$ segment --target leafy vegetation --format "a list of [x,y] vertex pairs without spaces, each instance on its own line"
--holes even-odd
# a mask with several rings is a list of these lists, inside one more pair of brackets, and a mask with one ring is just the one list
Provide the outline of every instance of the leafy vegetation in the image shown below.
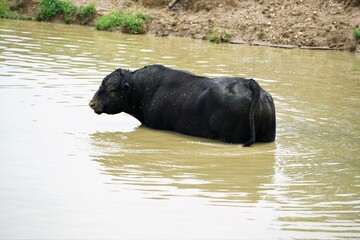
[[0,18],[4,18],[17,19],[21,18],[21,15],[18,14],[11,11],[10,6],[8,0],[0,0]]
[[215,27],[209,30],[209,35],[208,33],[207,38],[210,42],[219,43],[229,42],[233,35],[231,32],[226,31],[222,31]]
[[94,4],[90,4],[85,6],[80,6],[77,10],[77,16],[80,23],[80,24],[85,25],[92,21],[94,18],[96,11],[95,6]]
[[140,11],[136,11],[126,14],[125,15],[123,30],[121,31],[133,34],[142,34],[146,32],[146,21],[149,19],[146,15]]
[[59,14],[63,15],[65,22],[69,24],[74,22],[77,19],[79,19],[80,23],[86,24],[91,21],[94,17],[95,13],[95,6],[92,4],[85,6],[78,7],[69,0],[41,0],[39,6],[38,14],[37,19],[41,21],[49,21]]
[[95,23],[96,28],[99,30],[105,30],[112,31],[117,28],[121,30],[121,31],[125,33],[138,34],[142,34],[146,32],[146,23],[149,19],[149,17],[145,15],[142,11],[136,10],[134,11],[125,12],[119,11],[114,11],[107,15],[100,17]]
[[110,14],[102,16],[96,21],[95,22],[95,27],[99,30],[106,30],[111,31],[116,28],[122,26],[124,21],[124,13],[120,11],[112,11]]
[[58,0],[41,0],[39,7],[38,14],[38,20],[43,21],[49,21],[59,13],[62,11],[60,1]]
[[7,0],[0,0],[0,17],[3,18],[8,18],[11,13],[9,5]]
[[265,35],[264,31],[261,30],[256,33],[258,38],[261,39],[263,39]]
[[74,16],[77,10],[77,8],[73,3],[68,0],[63,0],[65,1],[60,1],[60,5],[62,12],[64,16],[65,21],[69,24],[73,22]]
[[354,29],[353,33],[356,39],[360,42],[360,27],[356,28],[358,29]]

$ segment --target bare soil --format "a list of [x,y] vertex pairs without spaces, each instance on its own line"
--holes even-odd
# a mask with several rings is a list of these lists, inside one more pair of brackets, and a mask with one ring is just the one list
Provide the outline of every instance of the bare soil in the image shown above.
[[[170,10],[168,6],[171,0],[97,0],[96,8],[99,15],[105,14],[113,10],[122,10],[130,8],[140,8],[153,18],[148,25],[148,33],[158,36],[178,36],[205,39],[211,29],[215,28],[225,32],[231,32],[233,42],[262,42],[269,44],[302,46],[349,50],[354,51],[360,49],[359,44],[353,36],[353,30],[360,26],[360,0],[221,0],[181,0]],[[72,0],[76,5],[91,4],[95,0]],[[23,0],[36,3],[40,0]]]

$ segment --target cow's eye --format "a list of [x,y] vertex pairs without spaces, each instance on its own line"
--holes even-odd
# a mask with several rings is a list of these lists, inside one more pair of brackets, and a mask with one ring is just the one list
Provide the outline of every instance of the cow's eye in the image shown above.
[[116,88],[112,86],[108,86],[107,89],[106,89],[108,93],[111,93],[116,91]]
[[112,98],[116,97],[116,92],[117,92],[115,87],[111,86],[108,86],[106,89],[106,91],[107,95],[111,97]]
[[112,91],[107,94],[112,98],[116,98],[117,96],[117,95],[116,91]]

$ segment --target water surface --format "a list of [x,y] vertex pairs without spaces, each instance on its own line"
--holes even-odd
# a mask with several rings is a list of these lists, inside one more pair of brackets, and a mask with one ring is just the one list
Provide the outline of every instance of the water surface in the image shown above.
[[[202,41],[179,38],[160,38],[109,33],[78,26],[0,20],[0,239],[254,239],[360,239],[360,58],[350,53],[278,49],[233,45],[217,45]],[[104,76],[117,68],[137,69],[154,62],[208,76],[238,76],[254,78],[274,96],[277,113],[277,138],[274,143],[256,144],[249,148],[169,132],[152,130],[142,126],[138,121],[125,114],[112,115],[95,115],[87,105]]]

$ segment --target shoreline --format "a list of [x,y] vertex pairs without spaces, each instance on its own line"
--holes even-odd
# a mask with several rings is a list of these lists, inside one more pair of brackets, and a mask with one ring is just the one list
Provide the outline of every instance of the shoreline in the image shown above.
[[[78,7],[93,4],[95,9],[93,20],[85,24],[94,27],[95,20],[115,10],[126,11],[130,9],[139,9],[151,19],[146,23],[146,34],[152,34],[158,37],[176,36],[197,39],[209,40],[209,32],[216,30],[221,36],[226,35],[231,36],[225,41],[231,44],[247,44],[255,46],[263,46],[288,49],[326,50],[337,50],[354,52],[360,54],[360,40],[355,39],[353,31],[360,27],[360,1],[354,0],[341,1],[337,2],[316,0],[308,2],[304,0],[297,1],[271,0],[266,3],[260,0],[238,1],[233,0],[208,2],[204,0],[178,1],[171,10],[162,0],[143,0],[141,4],[134,0],[115,1],[97,0],[72,0],[73,4]],[[36,20],[40,0],[22,0],[23,4],[14,11],[25,16],[25,20]],[[48,22],[65,23],[64,16],[58,14]],[[14,5],[18,0],[8,0]],[[198,5],[192,5],[185,2],[194,2]],[[81,24],[76,19],[72,24]]]

